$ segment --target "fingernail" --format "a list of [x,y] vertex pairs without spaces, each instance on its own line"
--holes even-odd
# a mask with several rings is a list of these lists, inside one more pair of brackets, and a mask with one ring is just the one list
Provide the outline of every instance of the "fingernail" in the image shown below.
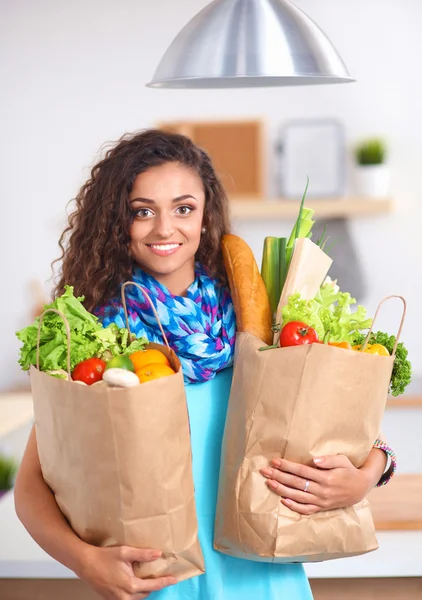
[[266,469],[262,469],[261,472],[264,476],[268,477],[272,477],[273,473],[274,472],[270,469],[264,468]]
[[162,556],[162,552],[160,551],[154,551],[152,554],[153,559],[157,559],[161,557]]
[[289,499],[283,498],[282,501],[286,504],[290,506],[292,503]]
[[274,489],[276,489],[278,486],[277,482],[276,482],[272,480],[271,479],[268,483],[268,485]]
[[172,578],[171,581],[171,585],[174,585],[178,583],[178,580],[176,578]]
[[272,464],[277,467],[280,467],[282,463],[283,462],[279,459],[274,459],[273,461],[272,459]]
[[322,463],[324,459],[319,457],[318,458],[314,458],[313,460],[315,464],[320,464]]

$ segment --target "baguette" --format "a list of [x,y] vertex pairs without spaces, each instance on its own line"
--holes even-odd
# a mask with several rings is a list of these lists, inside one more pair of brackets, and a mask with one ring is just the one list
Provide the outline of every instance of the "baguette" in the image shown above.
[[271,327],[272,323],[270,304],[266,288],[258,268],[253,252],[243,239],[233,234],[225,234],[222,240],[222,252],[235,312],[238,332],[247,332],[257,337],[268,345],[272,343],[273,335]]

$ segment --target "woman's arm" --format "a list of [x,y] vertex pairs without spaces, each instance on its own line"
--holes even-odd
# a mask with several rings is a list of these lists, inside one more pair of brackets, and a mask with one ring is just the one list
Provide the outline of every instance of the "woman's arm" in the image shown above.
[[397,467],[397,462],[395,453],[393,449],[380,438],[377,439],[374,444],[373,448],[382,451],[384,454],[386,459],[389,463],[388,469],[384,469],[384,471],[381,477],[377,483],[375,487],[379,487],[387,484],[395,474]]
[[368,491],[377,485],[381,479],[385,471],[387,464],[387,454],[381,449],[373,447],[370,452],[366,460],[359,470],[367,475],[369,488]]
[[50,489],[45,482],[42,475],[37,448],[35,428],[33,426],[16,480],[14,495],[15,499],[15,507],[17,515],[34,540],[50,555],[76,573],[79,574],[85,561],[85,555],[91,547],[81,540],[71,529],[57,505]]
[[266,477],[268,486],[281,497],[281,502],[293,510],[302,514],[312,514],[317,512],[350,506],[355,504],[362,500],[366,495],[380,480],[386,467],[387,457],[384,451],[373,447],[361,468],[356,468],[345,455],[319,457],[314,459],[315,467],[310,467],[282,459],[273,460],[270,468],[261,470],[262,474]]
[[137,549],[126,547],[100,548],[92,546],[84,542],[74,533],[61,512],[50,489],[43,479],[37,448],[35,428],[33,428],[18,473],[15,486],[15,506],[17,515],[33,539],[52,557],[76,573],[80,578],[85,580],[102,598],[109,600],[119,600],[135,593],[141,594],[138,598],[145,598],[148,593],[176,583],[175,579],[170,577],[153,580],[142,580],[135,577],[132,566],[133,562],[146,562],[155,560],[161,556],[161,552],[149,549]]

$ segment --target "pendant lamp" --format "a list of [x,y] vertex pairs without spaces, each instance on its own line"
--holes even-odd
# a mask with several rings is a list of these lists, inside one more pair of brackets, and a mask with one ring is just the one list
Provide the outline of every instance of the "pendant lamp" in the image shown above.
[[202,10],[180,31],[163,56],[148,87],[160,88],[233,88],[286,86],[353,82],[342,59],[326,35],[310,17],[288,0],[214,0]]

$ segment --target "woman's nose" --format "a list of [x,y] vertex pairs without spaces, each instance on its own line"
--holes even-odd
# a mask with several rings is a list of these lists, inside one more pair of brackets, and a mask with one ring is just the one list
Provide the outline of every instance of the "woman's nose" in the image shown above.
[[155,226],[155,230],[157,234],[164,238],[171,236],[174,232],[174,224],[171,215],[162,213],[157,216]]

